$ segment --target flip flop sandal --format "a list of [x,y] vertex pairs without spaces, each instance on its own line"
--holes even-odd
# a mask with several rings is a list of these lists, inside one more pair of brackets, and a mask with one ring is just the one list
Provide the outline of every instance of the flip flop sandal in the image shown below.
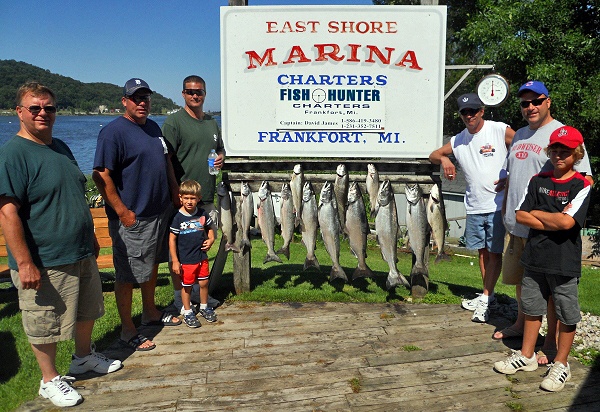
[[144,342],[148,341],[148,338],[143,335],[138,333],[139,334],[135,335],[127,341],[120,339],[121,342],[129,346],[135,350],[136,351],[149,351],[155,348],[156,346],[155,344],[151,344],[153,345],[147,347],[143,347],[141,346]]
[[[179,326],[183,322],[171,314],[167,312],[163,311],[159,320],[157,320],[146,322],[142,322],[143,327],[144,326]],[[173,321],[176,319],[180,321],[177,322]]]
[[[515,330],[509,327],[505,328],[500,331],[497,331],[493,334],[492,339],[496,340],[500,340],[514,338],[523,337],[523,333],[524,332]],[[497,338],[496,339],[495,334],[499,332],[502,334],[502,337]]]

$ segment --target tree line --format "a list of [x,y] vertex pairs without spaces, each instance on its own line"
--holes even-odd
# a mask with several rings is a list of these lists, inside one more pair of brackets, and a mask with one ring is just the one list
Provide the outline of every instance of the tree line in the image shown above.
[[[93,83],[86,83],[64,76],[60,75],[27,63],[13,60],[0,60],[0,109],[14,109],[16,105],[15,99],[17,89],[24,83],[28,81],[37,81],[51,88],[57,95],[57,106],[59,110],[74,113],[98,113],[99,106],[104,106],[110,112],[116,109],[122,110],[121,98],[123,94],[123,87],[113,84],[97,82]],[[163,113],[180,107],[174,101],[155,92],[152,97],[152,112],[157,113]]]

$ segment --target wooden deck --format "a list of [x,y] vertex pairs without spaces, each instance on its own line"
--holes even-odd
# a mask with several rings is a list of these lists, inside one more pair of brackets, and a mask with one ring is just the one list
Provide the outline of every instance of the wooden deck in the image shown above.
[[[573,378],[561,393],[548,393],[538,389],[543,369],[531,373],[519,372],[510,379],[493,371],[492,364],[521,342],[497,342],[490,339],[494,329],[508,324],[506,319],[493,317],[489,325],[470,322],[470,313],[455,305],[325,303],[285,304],[235,303],[218,309],[219,322],[211,325],[203,321],[201,329],[191,329],[185,326],[139,329],[155,341],[157,349],[147,352],[133,352],[116,341],[105,353],[123,360],[124,369],[109,375],[80,377],[76,384],[85,401],[76,410],[145,411],[419,411],[503,411],[518,410],[587,411],[600,410],[600,374],[572,359],[571,364]],[[49,401],[38,398],[19,409],[40,411],[53,409]]]

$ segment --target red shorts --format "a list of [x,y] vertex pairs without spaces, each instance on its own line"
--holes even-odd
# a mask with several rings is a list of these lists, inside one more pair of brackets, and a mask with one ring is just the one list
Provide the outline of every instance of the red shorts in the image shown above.
[[200,280],[205,280],[209,279],[209,267],[208,260],[204,260],[199,263],[195,264],[181,264],[181,280],[182,286],[192,286]]

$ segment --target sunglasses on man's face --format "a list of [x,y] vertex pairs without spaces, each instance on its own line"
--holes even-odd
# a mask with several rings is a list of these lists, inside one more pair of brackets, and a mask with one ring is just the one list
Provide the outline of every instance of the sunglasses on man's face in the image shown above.
[[42,106],[36,105],[32,105],[28,107],[24,106],[20,106],[23,108],[27,109],[31,114],[35,116],[38,115],[43,109],[47,114],[51,114],[56,113],[57,109],[55,106],[50,105]]
[[476,115],[479,111],[481,109],[464,109],[460,111],[460,114],[464,116],[472,116]]
[[151,98],[151,96],[149,95],[131,95],[133,96],[128,96],[127,98],[132,101],[137,105],[138,105],[142,102],[150,102]]
[[204,96],[206,93],[204,89],[184,89],[183,92],[188,95],[191,96],[196,95],[200,96]]
[[521,108],[528,108],[530,104],[533,104],[535,106],[539,106],[548,98],[546,97],[542,98],[536,98],[538,99],[520,101],[520,104]]

